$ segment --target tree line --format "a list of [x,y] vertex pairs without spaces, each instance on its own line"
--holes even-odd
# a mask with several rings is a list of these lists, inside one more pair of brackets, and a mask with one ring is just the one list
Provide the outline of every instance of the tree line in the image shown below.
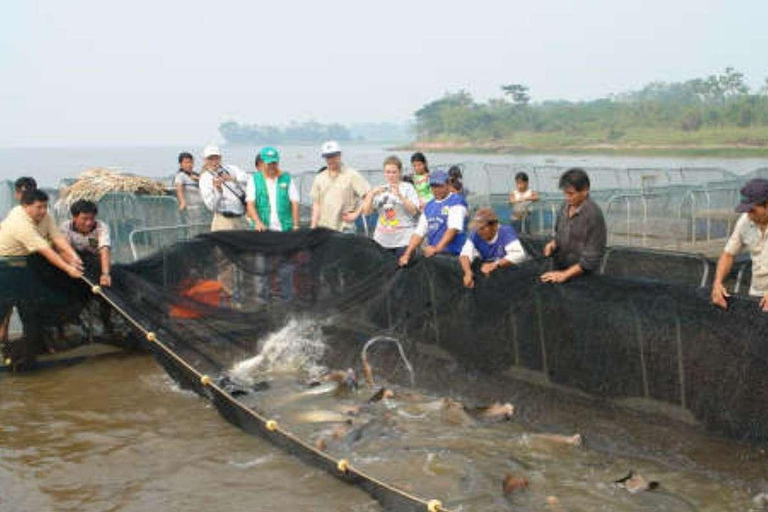
[[608,140],[621,138],[627,130],[638,128],[658,128],[688,132],[694,132],[706,127],[714,128],[768,126],[768,77],[760,88],[752,91],[746,82],[744,74],[730,67],[721,73],[680,82],[652,82],[641,89],[594,100],[573,102],[564,100],[532,102],[531,92],[525,84],[514,83],[501,86],[502,96],[485,102],[477,102],[464,90],[446,95],[425,105],[415,112],[415,126],[417,137],[423,140],[457,137],[472,139],[501,139],[512,136],[516,132],[554,132],[577,133],[603,131]]
[[270,144],[299,143],[318,143],[328,140],[347,141],[352,140],[352,135],[349,129],[343,125],[337,123],[323,124],[313,121],[298,123],[290,123],[287,127],[282,127],[270,125],[242,124],[232,121],[219,124],[219,132],[229,144]]

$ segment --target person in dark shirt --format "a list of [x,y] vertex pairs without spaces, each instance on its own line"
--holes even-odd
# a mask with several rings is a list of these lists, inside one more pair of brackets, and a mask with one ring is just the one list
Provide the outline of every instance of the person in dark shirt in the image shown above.
[[554,270],[544,273],[541,277],[543,282],[562,283],[576,277],[598,271],[605,251],[606,243],[606,226],[602,211],[596,203],[589,198],[590,182],[587,173],[580,168],[571,168],[560,177],[559,186],[563,193],[565,200],[556,221],[555,238],[544,247],[544,255],[554,259]]

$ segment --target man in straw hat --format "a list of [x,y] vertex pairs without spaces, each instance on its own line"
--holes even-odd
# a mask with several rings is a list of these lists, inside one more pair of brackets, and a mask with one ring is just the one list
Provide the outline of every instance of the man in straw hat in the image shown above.
[[463,278],[464,286],[468,288],[474,288],[474,279],[471,265],[473,261],[479,258],[481,261],[480,270],[486,277],[498,269],[521,263],[526,260],[526,255],[514,229],[507,225],[500,225],[496,213],[490,208],[479,208],[475,214],[471,226],[472,230],[461,251],[459,260],[464,274]]
[[713,303],[722,308],[727,308],[727,300],[729,294],[723,284],[733,265],[735,257],[742,251],[749,251],[752,263],[752,280],[749,292],[751,296],[760,297],[760,308],[768,313],[768,179],[752,179],[741,189],[742,201],[736,208],[737,212],[742,213],[718,261],[717,268],[711,295]]

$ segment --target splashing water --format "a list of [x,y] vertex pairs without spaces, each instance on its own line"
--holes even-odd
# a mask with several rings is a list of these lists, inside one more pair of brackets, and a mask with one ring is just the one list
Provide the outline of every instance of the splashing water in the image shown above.
[[261,344],[259,354],[254,357],[236,363],[229,372],[232,377],[244,381],[252,380],[255,375],[268,372],[275,373],[282,373],[303,372],[311,376],[324,374],[327,369],[318,363],[325,353],[327,347],[323,340],[316,321],[306,318],[291,318],[286,325],[279,330],[269,335]]

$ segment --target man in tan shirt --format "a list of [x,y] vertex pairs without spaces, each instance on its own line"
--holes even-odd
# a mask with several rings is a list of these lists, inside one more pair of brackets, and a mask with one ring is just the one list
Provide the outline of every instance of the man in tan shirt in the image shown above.
[[760,306],[763,311],[768,312],[768,180],[760,179],[752,179],[741,189],[742,201],[735,210],[743,214],[737,222],[733,232],[718,261],[712,292],[712,302],[719,307],[727,308],[727,299],[729,295],[723,284],[724,279],[730,272],[736,256],[744,250],[749,250],[752,262],[752,280],[749,295],[760,298]]
[[[82,261],[62,233],[58,230],[53,219],[47,212],[48,202],[48,196],[44,191],[37,189],[29,189],[24,191],[21,197],[21,205],[14,207],[0,225],[0,257],[24,257],[34,253],[39,253],[44,257],[54,266],[65,272],[72,278],[78,278],[82,276]],[[6,343],[7,339],[7,321],[3,322],[0,326],[0,342]],[[10,312],[9,306],[4,311],[0,311],[0,315],[6,320]]]
[[322,227],[338,231],[354,231],[354,221],[359,217],[362,210],[362,199],[370,189],[370,185],[358,172],[342,163],[341,158],[341,149],[336,141],[328,141],[322,145],[322,156],[326,159],[327,169],[319,173],[314,179],[311,191],[311,196],[313,204],[310,228]]

